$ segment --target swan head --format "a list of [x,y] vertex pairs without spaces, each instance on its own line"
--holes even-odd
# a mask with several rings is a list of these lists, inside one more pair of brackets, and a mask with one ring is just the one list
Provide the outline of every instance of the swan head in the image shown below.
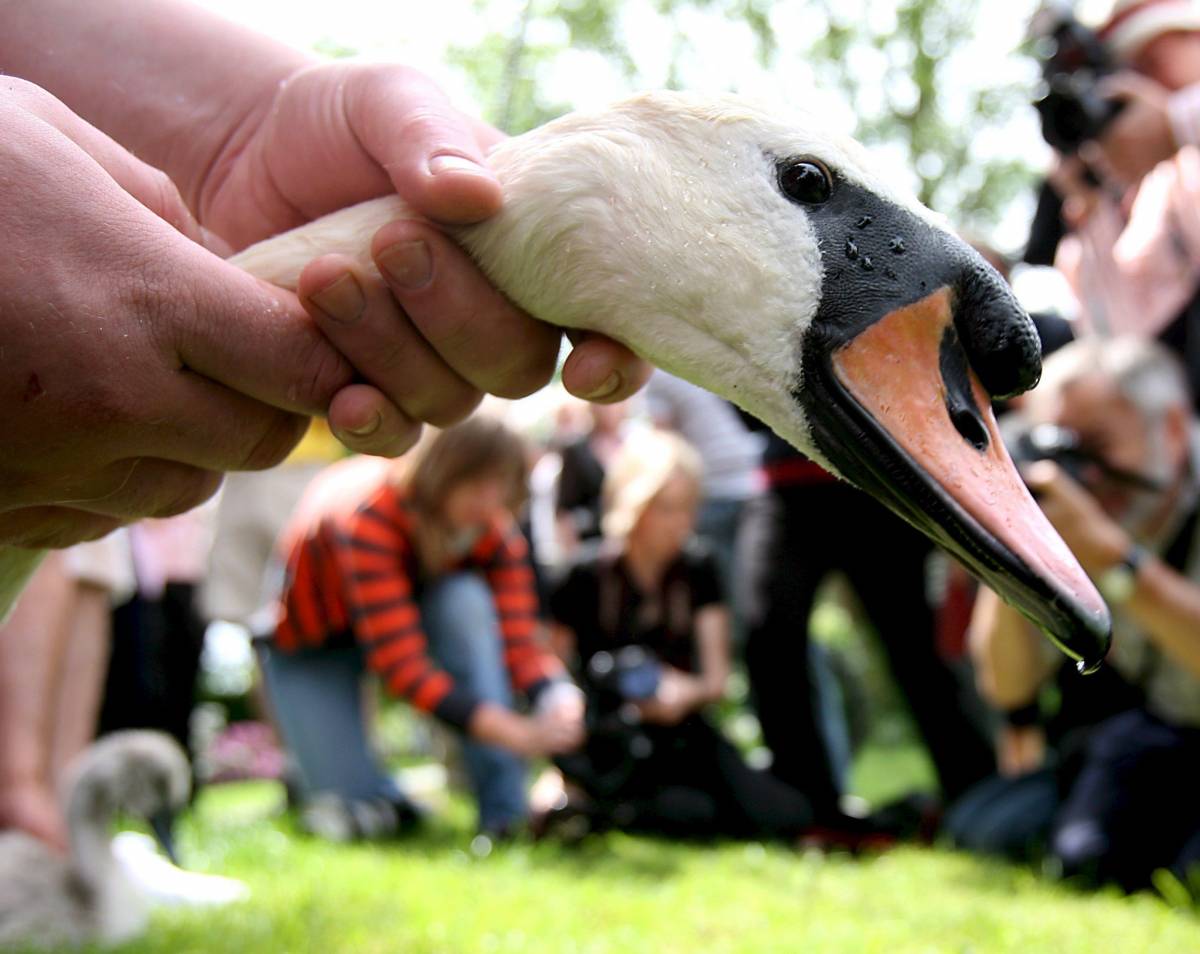
[[172,827],[173,817],[187,804],[191,787],[191,775],[188,760],[182,749],[171,737],[159,732],[144,730],[114,732],[98,740],[80,755],[73,766],[67,782],[67,814],[73,834],[82,827],[95,828],[108,825],[114,814],[125,813],[147,820],[169,857],[175,861]]
[[887,184],[864,149],[804,114],[784,119],[740,99],[653,92],[596,113],[575,113],[498,146],[491,158],[507,197],[500,215],[457,233],[493,281],[531,314],[562,327],[597,330],[622,341],[651,362],[735,402],[841,477],[871,493],[950,552],[1044,630],[1065,652],[1091,667],[1107,652],[1111,629],[1108,610],[1086,575],[1036,506],[1004,450],[990,410],[990,399],[1027,391],[1040,376],[1040,346],[1036,331],[1000,276],[931,212]]

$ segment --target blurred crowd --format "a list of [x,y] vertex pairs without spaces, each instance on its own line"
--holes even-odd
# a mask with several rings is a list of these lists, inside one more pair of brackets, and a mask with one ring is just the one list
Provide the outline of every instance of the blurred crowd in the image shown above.
[[[1093,34],[1109,65],[1095,77],[1104,116],[1081,142],[1061,144],[1043,194],[1042,227],[1030,255],[1061,270],[1078,300],[1073,316],[1037,315],[1047,353],[1040,387],[1000,409],[1002,431],[1029,489],[1108,601],[1116,621],[1113,648],[1101,672],[1083,677],[1016,612],[976,585],[918,532],[718,398],[659,370],[634,400],[591,406],[561,393],[538,407],[488,405],[461,424],[427,433],[403,458],[349,457],[320,420],[281,467],[229,476],[216,503],[176,518],[149,520],[50,556],[0,632],[0,822],[62,846],[67,837],[54,795],[64,764],[96,734],[130,726],[160,728],[187,744],[206,629],[216,620],[237,625],[252,640],[259,674],[255,708],[285,753],[288,788],[302,825],[329,838],[381,837],[419,825],[426,810],[378,756],[367,676],[454,736],[482,835],[564,837],[616,828],[683,837],[773,838],[859,849],[937,835],[965,849],[1042,862],[1081,881],[1144,888],[1160,868],[1185,880],[1200,858],[1200,792],[1189,768],[1200,755],[1200,480],[1196,412],[1200,380],[1200,9],[1185,0],[1121,0]],[[848,795],[862,741],[853,724],[862,689],[812,631],[814,605],[836,577],[838,598],[873,636],[935,770],[938,789],[867,809]],[[728,735],[731,681],[749,686],[737,705],[753,714],[761,741],[749,750]],[[1015,264],[984,248],[999,269]]]

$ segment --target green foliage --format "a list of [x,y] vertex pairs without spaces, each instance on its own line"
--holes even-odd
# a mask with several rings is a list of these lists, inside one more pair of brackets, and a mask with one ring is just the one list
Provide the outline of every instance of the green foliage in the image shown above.
[[[922,201],[947,214],[965,229],[985,232],[995,224],[1009,203],[1031,183],[1032,172],[1022,157],[983,155],[977,145],[979,131],[1006,123],[1018,109],[1028,109],[1029,90],[1015,83],[994,84],[990,77],[976,77],[976,88],[960,89],[950,70],[955,55],[974,35],[981,0],[859,0],[858,4],[832,0],[807,0],[801,7],[814,39],[778,35],[775,7],[767,0],[656,0],[652,9],[619,0],[526,0],[508,33],[488,36],[479,46],[452,49],[451,60],[468,74],[486,108],[489,120],[511,133],[521,132],[574,106],[542,80],[548,69],[570,51],[589,51],[605,58],[631,89],[653,85],[686,86],[682,64],[691,47],[686,15],[700,13],[749,29],[755,40],[759,67],[768,72],[780,65],[785,55],[806,62],[821,86],[840,92],[858,118],[858,136],[869,143],[899,147],[914,175],[913,182]],[[631,53],[627,33],[633,10],[641,17],[656,15],[673,36],[666,75],[649,76]],[[881,75],[860,75],[864,55],[884,64]]]

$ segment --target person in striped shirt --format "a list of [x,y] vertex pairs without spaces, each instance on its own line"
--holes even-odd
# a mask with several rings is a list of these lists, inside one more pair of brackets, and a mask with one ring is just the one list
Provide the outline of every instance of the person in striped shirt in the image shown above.
[[[464,761],[478,801],[480,830],[488,834],[509,833],[527,817],[524,758],[565,753],[582,743],[582,699],[557,660],[539,641],[534,581],[525,542],[512,515],[526,488],[526,456],[522,440],[499,421],[477,416],[428,438],[398,463],[366,458],[337,465],[313,483],[281,539],[287,569],[272,638],[261,645],[260,658],[270,701],[306,797],[333,793],[352,805],[383,800],[403,806],[403,798],[369,751],[360,702],[361,676],[373,671],[390,692],[464,733]],[[521,715],[513,707],[516,692],[529,696],[533,714]]]

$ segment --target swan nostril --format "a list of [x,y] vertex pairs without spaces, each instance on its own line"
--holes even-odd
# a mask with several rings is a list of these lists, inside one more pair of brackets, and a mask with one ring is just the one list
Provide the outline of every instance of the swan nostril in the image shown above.
[[990,441],[990,436],[985,425],[974,408],[959,407],[951,407],[948,400],[948,409],[952,422],[957,430],[969,444],[979,451],[983,451],[988,448]]
[[944,332],[939,350],[939,364],[944,387],[944,403],[952,424],[961,436],[977,451],[985,451],[990,445],[990,435],[980,409],[977,405],[971,382],[970,371],[967,358],[954,327],[949,325]]

